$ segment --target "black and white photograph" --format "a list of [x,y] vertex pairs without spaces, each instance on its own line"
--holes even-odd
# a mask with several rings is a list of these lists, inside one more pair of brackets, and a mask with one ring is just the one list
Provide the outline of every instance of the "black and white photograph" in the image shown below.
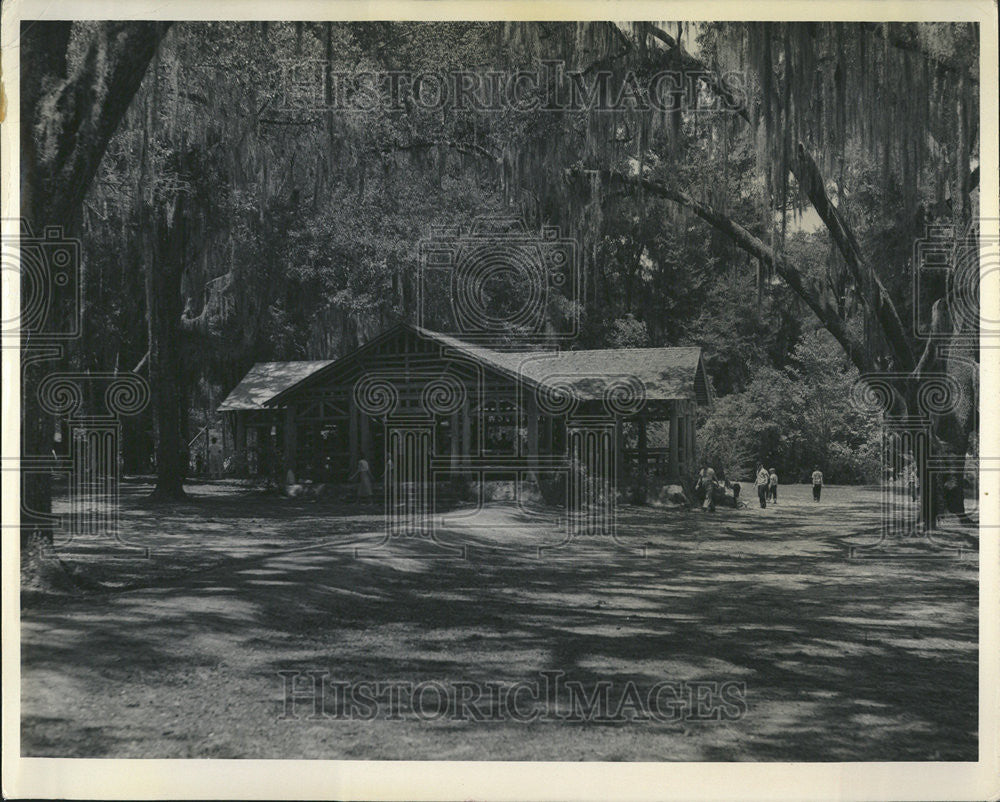
[[[301,17],[238,19],[225,6],[180,18],[161,10],[58,20],[59,9],[3,11],[4,692],[6,757],[228,761],[234,775],[258,761],[358,761],[375,777],[383,761],[507,761],[511,783],[528,764],[664,764],[704,764],[706,790],[722,764],[878,764],[962,768],[969,776],[946,788],[844,790],[829,778],[801,788],[755,787],[753,798],[995,798],[996,741],[996,542],[1000,457],[989,411],[996,400],[997,280],[996,5],[937,4],[908,20],[880,2],[818,19],[746,3],[729,16],[591,4],[577,18],[539,3],[535,20],[469,3],[467,19],[426,2],[403,12],[319,8]],[[433,795],[416,766],[397,798],[490,798],[489,785]],[[329,798],[384,798],[376,787],[329,788]],[[136,794],[178,797],[167,762],[160,783]],[[30,787],[5,771],[4,795],[26,796]],[[668,798],[660,783],[632,788],[638,798]],[[33,794],[74,796],[74,786],[55,786]],[[267,796],[297,793],[293,777]]]

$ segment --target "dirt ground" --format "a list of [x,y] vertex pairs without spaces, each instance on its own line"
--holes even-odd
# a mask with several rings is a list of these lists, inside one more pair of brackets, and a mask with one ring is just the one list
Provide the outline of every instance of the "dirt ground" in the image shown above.
[[[976,760],[978,564],[974,531],[944,531],[936,544],[920,538],[879,543],[879,495],[875,489],[827,487],[818,506],[807,486],[783,486],[778,507],[703,512],[622,507],[616,537],[564,538],[554,513],[500,502],[483,510],[460,509],[441,525],[441,544],[416,537],[383,542],[381,506],[289,500],[245,490],[233,481],[189,485],[190,503],[151,506],[142,499],[151,488],[137,481],[123,487],[120,530],[127,543],[81,538],[59,545],[59,554],[93,589],[34,602],[22,611],[22,755],[27,756],[107,757],[572,760]],[[529,689],[549,671],[589,693],[608,682],[613,708],[631,686],[648,702],[648,689],[664,686],[676,704],[667,716],[643,716],[642,703],[613,716],[585,715],[565,693],[547,708]],[[431,690],[416,707],[412,694],[359,706],[332,691],[367,682],[408,683]],[[458,714],[433,715],[435,693],[461,687],[501,689]],[[691,695],[726,685],[728,704],[699,706]],[[507,692],[519,682],[529,687],[510,707]],[[320,672],[322,698],[306,672]]]

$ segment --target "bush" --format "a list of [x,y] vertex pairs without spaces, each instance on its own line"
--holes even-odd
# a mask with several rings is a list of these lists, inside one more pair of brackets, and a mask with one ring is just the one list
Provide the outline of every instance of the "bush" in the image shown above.
[[880,463],[880,428],[878,418],[851,405],[851,388],[859,375],[825,331],[803,338],[793,353],[791,366],[783,370],[766,367],[759,369],[745,391],[719,398],[699,430],[700,457],[732,479],[752,478],[757,462],[776,468],[783,483],[807,481],[814,467],[820,466],[828,483],[877,483]]

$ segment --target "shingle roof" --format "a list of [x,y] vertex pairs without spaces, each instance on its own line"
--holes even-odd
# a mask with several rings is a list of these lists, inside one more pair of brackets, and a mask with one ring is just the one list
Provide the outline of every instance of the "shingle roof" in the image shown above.
[[701,351],[700,347],[681,347],[598,349],[554,352],[536,351],[520,352],[498,351],[466,343],[457,338],[424,329],[417,329],[422,334],[496,368],[510,376],[523,378],[535,384],[558,384],[571,387],[578,400],[600,400],[611,383],[634,376],[643,383],[647,400],[675,400],[688,399],[706,403],[711,399],[701,364]]
[[256,363],[243,379],[229,394],[218,408],[219,411],[255,410],[264,408],[273,397],[296,384],[326,366],[332,364],[332,360],[321,360],[317,361],[296,361]]
[[[553,352],[541,351],[513,352],[495,350],[465,342],[458,338],[407,324],[400,324],[399,328],[404,328],[456,351],[515,380],[523,380],[536,386],[547,385],[570,389],[579,401],[602,400],[612,384],[635,377],[643,384],[645,398],[650,401],[693,400],[705,405],[711,401],[711,393],[701,360],[701,349],[697,347],[606,349]],[[257,363],[218,409],[224,411],[264,408],[272,403],[282,404],[277,397],[324,368],[352,357],[357,351],[338,360],[322,361]],[[375,339],[380,340],[392,332],[395,328]],[[318,375],[313,382],[321,382],[325,379]]]

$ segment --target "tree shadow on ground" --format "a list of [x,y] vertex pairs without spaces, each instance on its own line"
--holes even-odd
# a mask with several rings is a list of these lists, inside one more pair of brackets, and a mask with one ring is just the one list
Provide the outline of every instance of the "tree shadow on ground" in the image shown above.
[[[264,511],[244,500],[225,499],[208,515],[220,523],[217,564],[198,569],[206,547],[197,548],[200,521],[173,510],[167,520],[188,533],[176,559],[184,567],[145,589],[50,604],[24,613],[25,755],[64,754],[176,756],[196,747],[207,754],[266,757],[316,757],[572,759],[835,760],[975,760],[977,755],[977,574],[974,559],[850,560],[837,538],[873,526],[872,500],[860,492],[850,510],[789,509],[755,515],[733,510],[714,516],[623,508],[619,517],[620,542],[646,544],[645,558],[603,537],[580,538],[540,557],[529,536],[550,537],[553,520],[503,506],[493,509],[494,527],[445,534],[468,545],[466,560],[446,556],[427,538],[398,539],[382,545],[377,511],[341,510],[335,522],[292,507]],[[738,721],[710,721],[538,722],[346,721],[329,709],[330,720],[284,722],[281,671],[320,671],[342,681],[538,682],[538,672],[556,670],[592,689],[598,681],[647,689],[658,683],[744,682],[746,711]],[[81,715],[63,720],[43,686],[46,680],[71,676]],[[185,699],[180,725],[161,726],[171,697]],[[228,721],[228,741],[216,743],[204,727]],[[353,556],[358,537],[368,537],[370,557]],[[497,539],[507,533],[525,548],[497,548]],[[87,728],[102,727],[108,737],[91,737]],[[264,536],[244,524],[257,519]],[[132,738],[114,739],[124,727]]]

